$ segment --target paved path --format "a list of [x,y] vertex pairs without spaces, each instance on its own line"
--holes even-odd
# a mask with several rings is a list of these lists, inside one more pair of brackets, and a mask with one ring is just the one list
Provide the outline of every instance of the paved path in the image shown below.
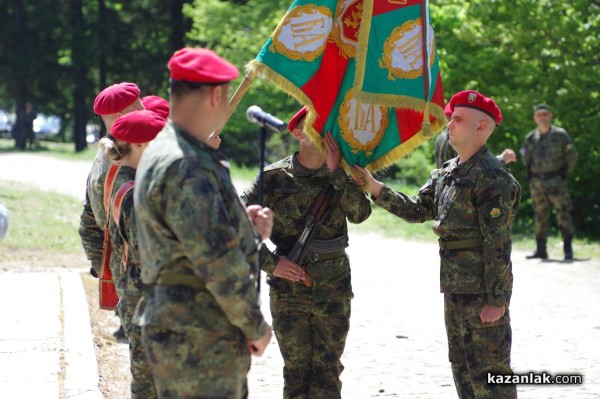
[[[342,375],[344,398],[394,397],[399,398],[451,398],[456,396],[447,355],[447,344],[443,320],[443,298],[439,291],[438,253],[436,245],[383,238],[375,234],[367,235],[351,235],[350,253],[355,297],[353,301],[351,328],[342,360],[346,368]],[[514,291],[511,306],[513,334],[512,365],[516,373],[537,372],[583,374],[586,382],[582,385],[566,386],[519,386],[520,398],[600,398],[600,286],[600,265],[596,262],[577,262],[571,263],[530,261],[525,259],[525,253],[517,252],[513,254]],[[264,357],[254,360],[250,376],[251,391],[254,398],[280,398],[282,362],[274,340]],[[268,308],[268,296],[263,292],[263,308]]]
[[[396,239],[386,239],[374,234],[362,235],[351,233],[350,255],[352,260],[354,298],[350,332],[343,360],[346,369],[342,375],[344,398],[394,397],[399,398],[456,398],[448,361],[439,283],[437,249],[432,235],[432,243],[408,242]],[[4,315],[0,328],[0,398],[98,398],[98,376],[84,294],[78,271],[47,270],[34,273],[0,272],[0,314]],[[516,372],[579,373],[584,375],[584,385],[519,386],[520,398],[600,398],[600,263],[596,260],[572,263],[527,261],[524,253],[514,252],[513,256],[515,284],[511,306],[513,333],[513,367]],[[79,186],[84,185],[89,163],[75,163],[26,154],[0,154],[0,179],[25,181],[40,187],[64,192],[80,197]],[[281,360],[276,343],[274,339],[263,357],[254,359],[249,378],[252,399],[268,399],[281,397]],[[42,168],[44,173],[17,174],[23,163],[35,170]],[[267,285],[263,284],[263,311],[269,318]],[[391,217],[389,223],[403,223]],[[36,296],[23,295],[26,291]]]

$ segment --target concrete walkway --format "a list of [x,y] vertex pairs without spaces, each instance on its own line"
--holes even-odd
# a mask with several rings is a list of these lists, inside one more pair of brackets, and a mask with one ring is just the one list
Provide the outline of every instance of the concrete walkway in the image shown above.
[[98,371],[86,299],[81,278],[81,271],[67,270],[38,272],[0,272],[0,311],[3,321],[0,325],[0,398],[21,399],[45,398],[43,399],[63,398],[102,399],[98,386]]

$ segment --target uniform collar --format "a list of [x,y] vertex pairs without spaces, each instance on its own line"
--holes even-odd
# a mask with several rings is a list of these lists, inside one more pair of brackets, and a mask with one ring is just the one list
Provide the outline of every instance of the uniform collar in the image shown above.
[[463,176],[467,175],[471,169],[477,162],[481,158],[485,156],[490,153],[489,149],[484,145],[479,151],[472,156],[469,160],[464,163],[458,165],[458,156],[450,165],[452,168],[451,173],[458,175]]
[[299,152],[297,152],[292,155],[292,171],[295,176],[302,177],[315,177],[324,176],[328,174],[328,170],[325,162],[320,169],[308,169],[301,165],[297,158]]

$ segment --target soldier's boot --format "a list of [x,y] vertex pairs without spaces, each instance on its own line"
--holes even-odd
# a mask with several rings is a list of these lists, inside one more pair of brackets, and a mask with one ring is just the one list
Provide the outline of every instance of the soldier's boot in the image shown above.
[[113,332],[113,336],[118,340],[122,340],[127,338],[126,334],[122,325],[120,325],[118,329]]
[[540,238],[536,238],[536,242],[537,246],[535,251],[530,255],[525,256],[528,259],[533,259],[537,258],[542,259],[547,259],[548,257],[546,246],[546,239]]
[[574,256],[573,257],[572,241],[572,237],[564,237],[563,241],[564,255],[564,259],[567,260],[573,260]]

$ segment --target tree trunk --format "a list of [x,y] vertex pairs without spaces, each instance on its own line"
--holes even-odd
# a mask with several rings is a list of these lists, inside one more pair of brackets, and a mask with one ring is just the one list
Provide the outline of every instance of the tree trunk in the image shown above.
[[171,27],[172,27],[170,40],[171,54],[180,49],[184,47],[184,39],[186,28],[184,25],[183,11],[182,10],[185,0],[171,0]]
[[15,124],[13,128],[13,136],[15,140],[15,147],[21,150],[26,148],[25,134],[23,118],[24,116],[27,87],[25,70],[21,68],[26,65],[26,39],[27,35],[26,28],[26,16],[22,0],[13,0],[14,24],[14,34],[12,37],[13,49],[16,59],[11,66],[11,78],[7,81],[12,82],[13,93],[16,109],[15,108],[16,116]]
[[85,51],[84,47],[85,43],[85,30],[82,7],[82,0],[70,0],[70,14],[72,34],[72,54],[73,70],[74,92],[73,100],[74,130],[74,137],[75,151],[78,152],[85,150],[87,146],[86,137],[87,111],[85,95],[87,86]]

